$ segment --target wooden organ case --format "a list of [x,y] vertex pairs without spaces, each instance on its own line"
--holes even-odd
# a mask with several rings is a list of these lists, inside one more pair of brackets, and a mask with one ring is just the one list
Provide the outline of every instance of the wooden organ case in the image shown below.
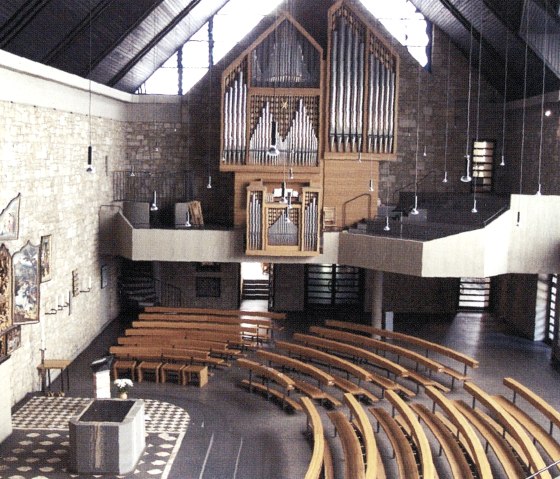
[[322,130],[323,50],[317,43],[288,13],[280,13],[275,22],[258,37],[256,41],[222,73],[221,171],[235,173],[234,224],[246,226],[246,253],[252,255],[310,256],[320,254],[320,214],[322,202],[321,174],[320,163]]
[[343,1],[339,1],[329,9],[328,42],[328,124],[326,129],[325,158],[375,160],[394,160],[396,156],[397,140],[397,125],[399,69],[399,57],[389,44],[362,19],[362,15],[353,9]]

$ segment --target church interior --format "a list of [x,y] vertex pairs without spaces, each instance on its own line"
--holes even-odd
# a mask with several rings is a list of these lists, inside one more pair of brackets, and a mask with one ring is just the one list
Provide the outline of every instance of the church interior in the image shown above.
[[560,262],[560,0],[272,0],[17,0],[0,6],[0,478],[118,477],[235,479],[560,478],[560,319],[556,303]]

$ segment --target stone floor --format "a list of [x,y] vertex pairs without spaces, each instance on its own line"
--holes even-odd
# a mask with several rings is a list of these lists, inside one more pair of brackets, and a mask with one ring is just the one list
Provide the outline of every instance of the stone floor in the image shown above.
[[[213,370],[207,386],[203,388],[181,386],[174,384],[135,383],[130,395],[147,400],[147,410],[151,420],[148,426],[147,449],[136,471],[126,477],[173,479],[296,479],[304,477],[312,446],[305,435],[306,421],[302,413],[290,414],[258,395],[252,394],[236,386],[246,373],[234,365],[230,368]],[[512,376],[537,391],[560,411],[560,373],[549,365],[549,347],[513,336],[503,324],[488,315],[459,314],[454,318],[399,317],[395,319],[395,329],[436,341],[477,357],[481,367],[471,372],[474,381],[487,391],[511,396],[501,382],[503,377]],[[92,393],[90,362],[105,354],[124,326],[115,320],[70,366],[70,391],[62,398],[47,398],[38,393],[31,395],[14,408],[14,434],[0,446],[0,478],[25,479],[74,477],[65,470],[68,451],[67,430],[64,425],[66,416],[76,411]],[[293,331],[306,331],[310,324],[320,324],[317,318],[301,315],[291,315],[279,337],[290,337]],[[320,408],[335,460],[336,477],[343,477],[342,451],[326,416],[324,408]],[[385,438],[380,434],[377,439],[389,478],[397,478],[396,467]],[[459,385],[449,397],[470,399]],[[438,470],[446,471],[445,458],[436,457]],[[424,393],[420,392],[416,400],[430,404]],[[496,478],[504,477],[496,467]],[[556,430],[555,437],[560,441],[560,432]],[[53,390],[61,387],[55,380]],[[386,401],[379,401],[380,405],[386,406]]]

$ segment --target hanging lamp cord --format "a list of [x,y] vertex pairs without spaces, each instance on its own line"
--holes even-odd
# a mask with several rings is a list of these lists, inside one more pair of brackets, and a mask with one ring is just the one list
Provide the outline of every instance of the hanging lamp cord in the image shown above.
[[[542,69],[542,82],[541,101],[540,136],[539,148],[538,163],[538,189],[537,194],[541,194],[541,174],[542,162],[543,140],[544,118],[544,103],[545,91],[546,69],[546,55],[543,54]],[[545,52],[548,53],[548,14],[545,17],[545,25],[544,40]]]
[[508,11],[508,2],[505,2],[506,6],[506,37],[505,58],[504,81],[503,105],[502,120],[502,147],[500,167],[505,165],[505,146],[506,124],[506,114],[507,94],[508,80],[509,46],[509,26],[507,25]]
[[447,61],[447,68],[446,91],[446,113],[445,132],[444,155],[444,172],[445,174],[444,179],[447,180],[447,160],[448,150],[449,128],[449,111],[450,89],[450,60],[451,44],[451,40],[448,36]]
[[524,66],[523,100],[522,117],[522,133],[520,155],[520,165],[519,188],[519,194],[522,194],[523,182],[523,168],[525,149],[525,134],[526,112],[527,81],[528,59],[528,44],[529,22],[529,9],[526,9],[526,28],[525,43]]

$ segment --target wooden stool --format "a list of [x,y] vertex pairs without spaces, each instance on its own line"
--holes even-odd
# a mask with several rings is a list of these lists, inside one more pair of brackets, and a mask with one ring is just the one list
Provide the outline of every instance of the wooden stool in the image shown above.
[[119,378],[119,371],[128,372],[132,381],[134,381],[135,376],[134,372],[136,365],[136,360],[115,360],[112,367],[113,377],[114,380]]
[[176,375],[178,385],[181,384],[182,379],[181,374],[182,370],[186,367],[184,364],[174,363],[164,363],[160,369],[160,382],[165,383],[169,375],[174,376]]
[[144,378],[144,372],[153,373],[155,378],[155,383],[160,382],[159,373],[162,363],[153,361],[141,361],[136,368],[137,378],[137,382],[142,382]]
[[206,385],[208,381],[208,367],[199,365],[186,365],[181,371],[181,385],[195,384],[199,387],[202,387]]

